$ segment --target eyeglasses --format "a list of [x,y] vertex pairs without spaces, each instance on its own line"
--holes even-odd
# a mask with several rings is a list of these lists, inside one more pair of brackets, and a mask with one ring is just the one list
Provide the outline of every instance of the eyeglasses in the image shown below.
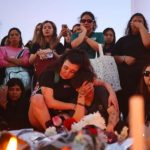
[[94,21],[90,19],[81,19],[80,22],[83,23],[87,22],[88,23],[92,23]]
[[146,77],[150,76],[150,71],[145,71],[144,70],[143,75]]

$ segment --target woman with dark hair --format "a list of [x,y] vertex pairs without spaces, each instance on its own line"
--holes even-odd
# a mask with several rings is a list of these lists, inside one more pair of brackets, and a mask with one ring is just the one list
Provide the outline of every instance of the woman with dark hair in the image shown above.
[[[24,47],[23,44],[22,39],[21,32],[18,28],[14,27],[15,28],[11,28],[8,33],[7,45],[2,47],[0,47],[0,67],[2,70],[3,68],[5,73],[3,81],[0,81],[2,83],[6,84],[6,83],[10,77],[10,76],[8,77],[6,73],[6,69],[10,70],[10,69],[14,71],[15,73],[16,69],[15,68],[22,68],[22,70],[26,70],[26,74],[28,75],[28,80],[31,80],[29,79],[30,77],[28,71],[28,67],[30,66],[29,61],[29,49]],[[27,83],[28,85],[26,86],[29,86],[29,84]],[[13,68],[11,68],[12,66]]]
[[137,87],[137,85],[139,82],[142,70],[145,65],[150,62],[150,41],[148,37],[150,37],[150,35],[148,32],[148,28],[146,20],[144,16],[140,13],[135,13],[130,19],[128,23],[127,28],[125,33],[126,35],[118,40],[115,45],[112,53],[118,66],[118,68],[120,79],[122,90],[118,92],[118,97],[120,104],[120,108],[123,113],[125,118],[127,117],[128,113],[128,100],[131,95],[135,94]]
[[149,64],[145,66],[143,70],[142,75],[138,88],[138,94],[142,95],[144,99],[145,105],[145,123],[148,123],[150,120],[150,64]]
[[21,58],[16,58],[16,57],[18,54],[23,48],[23,44],[21,35],[21,31],[17,28],[11,28],[8,33],[8,42],[7,40],[8,45],[3,47],[0,47],[0,68],[3,68],[15,66],[19,66],[28,67],[30,65],[29,62],[29,50],[26,48],[24,48],[24,51]]
[[80,17],[80,28],[81,32],[79,32],[72,34],[71,41],[72,41],[71,44],[72,48],[75,48],[80,47],[80,48],[85,50],[89,58],[95,58],[95,53],[99,51],[99,48],[98,43],[104,44],[103,34],[100,32],[95,32],[95,30],[97,26],[95,17],[93,13],[88,11],[86,11],[82,13]]
[[116,39],[115,32],[113,28],[106,28],[106,30],[105,28],[103,32],[104,36],[104,42],[103,51],[105,55],[111,55],[113,48],[114,44],[115,46]]
[[17,78],[13,78],[9,80],[6,85],[8,89],[7,92],[7,102],[5,107],[1,108],[2,110],[2,116],[8,124],[9,129],[11,129],[11,130],[24,128],[29,126],[28,117],[29,98],[25,94],[25,89],[23,84],[21,80]]
[[[66,112],[70,114],[70,111],[73,111],[77,109],[76,113],[74,114],[77,121],[82,117],[79,116],[83,116],[83,111],[80,111],[81,107],[76,105],[77,99],[79,95],[74,87],[73,89],[72,80],[76,75],[80,75],[80,72],[83,71],[91,72],[93,80],[94,80],[95,74],[93,73],[93,69],[87,56],[85,52],[79,49],[72,49],[72,50],[61,56],[58,62],[58,64],[53,67],[52,66],[46,71],[42,74],[39,80],[40,90],[36,92],[36,94],[32,96],[31,97],[31,101],[29,111],[29,119],[31,124],[36,128],[41,130],[46,129],[46,122],[50,120],[51,120],[52,116],[56,115],[61,112]],[[93,89],[93,83],[88,83],[87,86],[87,90],[84,92],[87,93]],[[102,86],[106,85],[108,90],[110,86],[107,86],[105,82],[99,81]],[[113,91],[111,91],[112,93],[109,93],[111,98],[109,99],[113,98],[111,96],[113,95]],[[96,83],[98,83],[97,80]]]

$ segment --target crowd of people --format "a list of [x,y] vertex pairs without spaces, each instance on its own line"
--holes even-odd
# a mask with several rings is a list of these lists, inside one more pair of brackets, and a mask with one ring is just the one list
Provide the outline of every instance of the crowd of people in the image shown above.
[[[32,127],[43,132],[49,126],[48,122],[56,115],[65,115],[66,118],[74,118],[78,123],[84,116],[94,112],[99,111],[106,121],[107,126],[106,130],[109,132],[113,132],[118,124],[122,121],[128,123],[128,104],[130,96],[135,94],[139,94],[143,96],[145,103],[145,123],[150,122],[150,36],[147,23],[145,18],[142,13],[137,13],[131,16],[126,28],[125,35],[116,41],[115,31],[112,27],[108,27],[102,32],[96,32],[97,23],[94,14],[88,11],[83,12],[79,18],[79,23],[75,24],[70,31],[67,24],[63,24],[60,33],[57,35],[57,28],[54,22],[49,20],[46,20],[36,25],[32,40],[30,40],[24,45],[22,40],[21,31],[16,27],[11,28],[6,36],[1,40],[0,53],[0,128],[15,129],[19,129],[31,126]],[[116,92],[113,89],[109,83],[97,78],[89,59],[94,59],[97,52],[99,56],[99,44],[102,44],[104,55],[110,55],[115,58],[118,70],[122,89]],[[40,74],[37,69],[37,64],[41,61],[45,63],[40,69]],[[61,38],[64,38],[64,43],[61,43]],[[26,74],[29,74],[28,78],[25,79]],[[21,122],[17,125],[15,120]],[[48,61],[48,66],[45,65]]]

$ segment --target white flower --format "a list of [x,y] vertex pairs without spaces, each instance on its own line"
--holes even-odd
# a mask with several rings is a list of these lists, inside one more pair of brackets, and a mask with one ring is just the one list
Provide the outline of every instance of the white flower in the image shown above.
[[56,135],[57,133],[56,129],[53,125],[53,127],[50,127],[45,130],[45,135],[48,136]]
[[103,117],[101,116],[99,112],[95,112],[97,113],[90,114],[85,116],[77,123],[72,124],[72,131],[79,131],[80,130],[87,125],[94,125],[102,129],[102,130],[105,129],[106,129],[105,121]]

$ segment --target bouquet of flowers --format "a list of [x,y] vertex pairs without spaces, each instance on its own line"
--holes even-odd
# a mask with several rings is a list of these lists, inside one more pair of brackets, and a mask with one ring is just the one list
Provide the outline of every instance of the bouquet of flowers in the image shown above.
[[82,129],[84,127],[88,125],[96,125],[94,126],[98,127],[103,130],[106,129],[106,126],[104,118],[103,118],[99,112],[98,112],[84,116],[78,123],[73,123],[71,127],[71,131],[78,131]]

